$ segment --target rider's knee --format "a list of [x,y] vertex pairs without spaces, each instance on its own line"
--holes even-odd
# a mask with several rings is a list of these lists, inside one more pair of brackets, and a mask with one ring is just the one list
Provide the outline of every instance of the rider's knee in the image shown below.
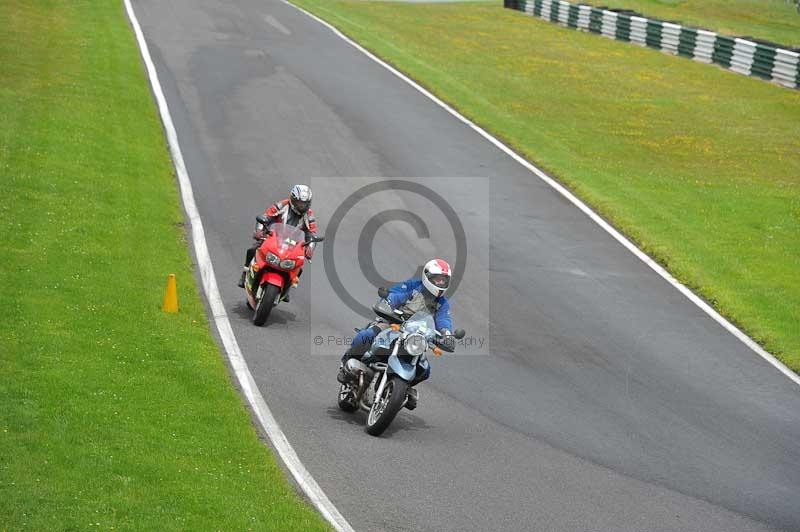
[[361,347],[366,345],[370,345],[374,340],[380,330],[377,326],[373,326],[362,330],[354,337],[351,343],[351,347]]

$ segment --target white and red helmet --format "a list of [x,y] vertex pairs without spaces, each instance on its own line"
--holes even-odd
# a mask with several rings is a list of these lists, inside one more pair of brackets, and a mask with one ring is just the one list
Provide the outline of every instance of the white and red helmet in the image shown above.
[[422,281],[426,289],[435,297],[440,297],[446,292],[449,286],[452,275],[450,266],[444,259],[433,259],[426,263],[423,270]]

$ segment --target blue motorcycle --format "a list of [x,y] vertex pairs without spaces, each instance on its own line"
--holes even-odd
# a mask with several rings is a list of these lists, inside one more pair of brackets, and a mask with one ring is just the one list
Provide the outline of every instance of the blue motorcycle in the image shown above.
[[379,292],[381,299],[373,308],[380,322],[387,327],[377,335],[369,351],[361,360],[351,359],[347,361],[346,370],[352,377],[351,381],[340,385],[338,403],[340,409],[351,412],[360,408],[368,413],[365,432],[378,437],[389,425],[403,406],[412,410],[417,406],[418,392],[413,386],[422,380],[430,368],[426,353],[430,350],[438,357],[443,351],[454,352],[455,340],[465,337],[465,331],[460,329],[449,335],[442,334],[436,329],[433,315],[427,310],[419,311],[410,316],[405,316],[402,311],[392,308],[386,300],[388,293],[384,287]]

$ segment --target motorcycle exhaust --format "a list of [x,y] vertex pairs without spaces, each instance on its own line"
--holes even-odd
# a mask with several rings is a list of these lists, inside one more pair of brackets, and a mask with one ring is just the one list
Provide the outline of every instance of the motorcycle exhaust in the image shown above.
[[373,372],[365,364],[354,358],[352,358],[347,361],[346,366],[347,371],[354,376],[358,376],[359,372],[369,375]]

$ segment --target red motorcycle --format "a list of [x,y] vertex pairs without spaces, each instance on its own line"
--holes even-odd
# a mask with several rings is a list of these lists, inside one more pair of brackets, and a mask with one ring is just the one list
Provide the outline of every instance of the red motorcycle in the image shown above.
[[263,230],[263,220],[259,215],[256,230],[263,231],[265,238],[257,250],[248,270],[245,285],[248,304],[254,311],[253,323],[259,327],[267,321],[273,307],[281,301],[290,288],[298,284],[299,274],[306,259],[306,246],[323,241],[325,237],[314,237],[306,241],[305,233],[299,228],[281,223],[276,223]]

